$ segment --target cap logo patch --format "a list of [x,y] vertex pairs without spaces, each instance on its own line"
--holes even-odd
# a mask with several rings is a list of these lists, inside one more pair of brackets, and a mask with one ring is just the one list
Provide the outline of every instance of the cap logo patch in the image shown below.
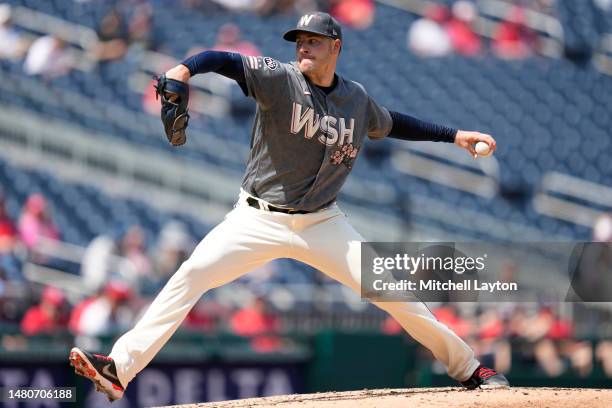
[[274,70],[277,68],[278,64],[275,60],[269,57],[265,57],[264,60],[264,62],[266,65],[270,70]]
[[308,26],[310,22],[314,16],[315,15],[311,14],[309,15],[305,15],[300,18],[299,22],[299,26]]

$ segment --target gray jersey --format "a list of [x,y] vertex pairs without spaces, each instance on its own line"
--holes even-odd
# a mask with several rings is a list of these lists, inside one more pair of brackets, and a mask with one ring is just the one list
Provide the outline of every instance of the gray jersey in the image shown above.
[[360,84],[340,77],[335,88],[327,96],[322,90],[308,82],[295,63],[281,63],[271,58],[242,56],[248,92],[258,103],[251,138],[251,150],[242,186],[245,191],[270,203],[282,207],[311,211],[319,209],[334,201],[346,179],[367,137],[375,139],[384,137],[391,131],[392,121],[389,112],[374,101]]

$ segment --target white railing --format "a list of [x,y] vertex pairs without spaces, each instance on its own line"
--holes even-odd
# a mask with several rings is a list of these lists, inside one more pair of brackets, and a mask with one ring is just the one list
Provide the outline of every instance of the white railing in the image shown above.
[[540,213],[576,224],[588,227],[592,227],[595,220],[605,212],[601,208],[612,211],[612,188],[576,177],[556,172],[551,172],[542,177],[539,191],[533,199],[534,208]]
[[[395,152],[392,156],[392,163],[398,171],[432,182],[487,198],[492,198],[496,196],[499,190],[499,164],[496,158],[492,156],[487,158],[472,159],[462,150],[453,145],[448,146],[432,143],[417,143],[409,144],[408,149]],[[426,153],[429,157],[414,153]]]
[[[93,281],[87,277],[80,274],[74,274],[51,267],[27,261],[23,269],[23,274],[29,281],[61,288],[73,300],[78,300],[85,296],[95,294],[101,284],[104,284],[106,277],[95,277],[95,286]],[[87,248],[57,240],[52,240],[41,237],[32,252],[37,257],[41,256],[47,259],[66,261],[76,265],[80,268],[87,253]],[[119,274],[119,277],[128,282],[137,283],[136,267],[129,259],[116,255],[109,255],[104,261],[109,270]]]
[[66,21],[60,18],[21,6],[17,6],[12,9],[12,17],[14,25],[22,29],[28,30],[35,33],[42,33],[55,36],[65,41],[69,46],[71,52],[75,55],[76,68],[83,71],[91,71],[95,65],[95,61],[89,57],[89,52],[95,45],[98,41],[98,37],[95,31],[88,27]]
[[598,70],[608,75],[612,75],[612,33],[608,33],[602,37],[599,49],[595,50],[593,61]]
[[542,214],[576,224],[591,227],[596,219],[605,212],[601,208],[612,211],[612,188],[572,176],[556,172],[549,172],[542,178],[539,191],[534,198],[533,203],[535,210]]
[[60,18],[21,6],[13,7],[12,14],[12,18],[15,25],[37,32],[42,32],[54,35],[73,45],[77,45],[84,50],[88,50],[97,43],[98,37],[95,31],[88,27],[67,21]]

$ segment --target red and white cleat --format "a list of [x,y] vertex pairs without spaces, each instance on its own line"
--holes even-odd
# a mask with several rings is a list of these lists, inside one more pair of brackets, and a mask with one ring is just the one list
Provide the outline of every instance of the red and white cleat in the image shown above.
[[75,347],[71,350],[69,358],[70,364],[74,367],[76,374],[80,375],[89,379],[94,383],[97,392],[101,392],[106,394],[110,402],[117,400],[123,397],[125,389],[121,384],[117,376],[115,364],[111,357],[90,353]]

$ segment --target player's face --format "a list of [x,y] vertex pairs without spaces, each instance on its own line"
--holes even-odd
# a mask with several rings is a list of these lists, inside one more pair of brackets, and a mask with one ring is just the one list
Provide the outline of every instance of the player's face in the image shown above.
[[337,51],[335,51],[336,45],[333,39],[319,35],[307,33],[298,33],[296,40],[296,51],[298,67],[302,73],[309,74],[315,74],[326,70],[333,61],[333,57]]

